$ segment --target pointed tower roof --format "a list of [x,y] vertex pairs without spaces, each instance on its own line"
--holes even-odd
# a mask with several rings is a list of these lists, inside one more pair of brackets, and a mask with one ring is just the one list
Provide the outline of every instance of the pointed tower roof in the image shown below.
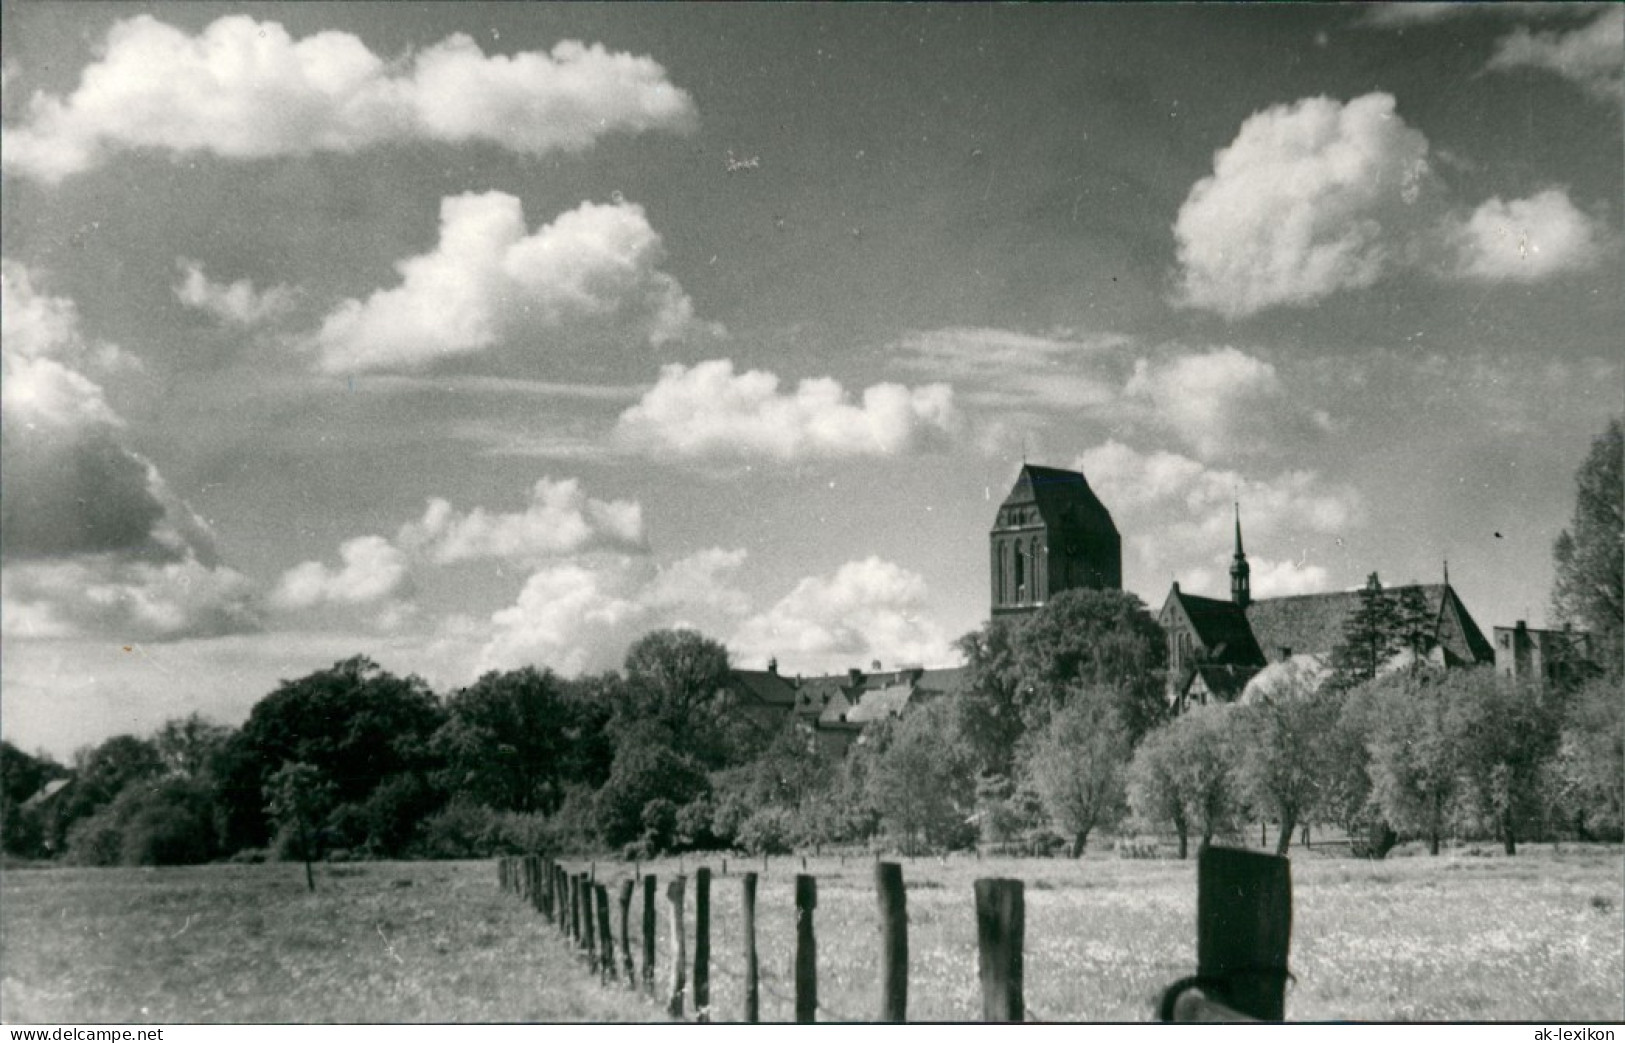
[[1053,532],[1077,531],[1081,534],[1119,534],[1107,509],[1093,492],[1083,474],[1079,472],[1028,464],[1024,464],[1010,492],[1003,502],[1003,506],[1036,505],[1045,525]]

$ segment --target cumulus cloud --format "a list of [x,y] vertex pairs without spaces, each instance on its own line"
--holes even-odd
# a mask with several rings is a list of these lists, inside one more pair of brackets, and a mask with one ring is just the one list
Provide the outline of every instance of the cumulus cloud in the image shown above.
[[1600,258],[1606,233],[1602,224],[1577,208],[1563,189],[1551,188],[1527,198],[1508,201],[1493,197],[1464,218],[1456,219],[1446,235],[1454,253],[1449,272],[1457,278],[1486,282],[1538,282],[1563,272],[1588,268]]
[[1289,397],[1273,365],[1229,346],[1201,353],[1177,355],[1160,362],[1140,359],[1123,390],[1127,398],[1148,404],[1156,420],[1173,430],[1205,460],[1229,454],[1257,451],[1279,442],[1285,435],[1307,435],[1316,421]]
[[657,384],[619,418],[615,434],[622,445],[656,456],[793,459],[899,455],[922,450],[952,430],[956,422],[952,389],[944,383],[911,388],[887,382],[865,388],[857,402],[833,378],[803,379],[793,392],[780,392],[778,375],[756,369],[736,375],[731,359],[704,361],[690,368],[679,364],[664,366]]
[[0,302],[4,342],[0,342],[0,470],[5,476],[5,493],[0,502],[0,556],[5,564],[8,609],[36,633],[57,635],[92,630],[130,638],[162,638],[221,632],[253,625],[248,585],[238,573],[220,566],[210,527],[169,488],[154,464],[129,447],[127,427],[108,402],[102,386],[81,370],[116,372],[132,363],[116,347],[95,343],[82,334],[72,301],[39,292],[28,269],[5,261]]
[[965,401],[990,408],[1007,409],[1055,408],[1070,409],[1101,406],[1111,401],[1118,391],[1115,369],[1121,352],[1132,344],[1128,337],[1113,333],[1080,336],[1069,332],[1042,336],[991,328],[948,328],[906,333],[893,348],[893,357],[901,368],[931,374],[950,383]]
[[1490,71],[1505,72],[1521,69],[1535,69],[1554,73],[1577,84],[1597,99],[1619,103],[1622,99],[1622,72],[1625,68],[1625,9],[1611,4],[1588,25],[1574,30],[1534,32],[1522,26],[1500,40],[1487,67]]
[[288,286],[276,285],[259,292],[250,280],[242,279],[228,285],[214,282],[207,278],[199,262],[182,258],[178,262],[183,278],[173,287],[177,298],[188,307],[203,311],[231,326],[249,327],[276,319],[289,312],[295,304],[295,292]]
[[1240,503],[1255,592],[1261,595],[1321,590],[1328,574],[1312,557],[1334,538],[1364,524],[1364,504],[1355,489],[1325,483],[1315,471],[1291,470],[1261,477],[1211,467],[1189,457],[1166,451],[1144,452],[1113,440],[1084,452],[1074,463],[1110,507],[1133,560],[1125,559],[1125,571],[1137,570],[1143,584],[1153,586],[1177,578],[1193,592],[1227,590],[1225,571],[1233,548],[1233,503]]
[[575,479],[556,481],[544,477],[535,484],[528,507],[518,512],[491,512],[479,507],[459,513],[449,501],[439,498],[431,500],[421,520],[403,526],[396,540],[401,547],[441,565],[480,559],[495,559],[530,565],[551,557],[600,550],[640,551],[646,548],[641,505],[635,501],[604,501],[588,497]]
[[655,60],[567,40],[550,51],[486,56],[471,38],[460,33],[396,62],[380,58],[353,34],[327,30],[296,41],[280,24],[240,15],[222,17],[194,36],[144,14],[116,23],[72,94],[62,97],[39,92],[30,101],[24,122],[5,129],[4,168],[50,183],[97,166],[118,149],[153,148],[181,153],[202,152],[237,160],[326,152],[353,152],[383,143],[421,140],[451,143],[480,142],[530,155],[585,149],[606,133],[692,129],[697,118],[689,95],[671,84]]
[[322,369],[331,372],[425,369],[439,362],[481,354],[500,347],[519,362],[532,362],[566,331],[581,339],[629,337],[656,346],[711,327],[696,322],[692,303],[675,278],[657,268],[665,256],[662,242],[638,204],[619,202],[606,205],[586,202],[532,233],[527,232],[521,200],[504,192],[445,197],[440,206],[440,241],[432,252],[397,262],[402,285],[372,293],[366,301],[348,299],[328,315],[313,339]]
[[835,671],[877,660],[888,663],[940,664],[956,660],[950,642],[927,614],[928,591],[924,580],[916,573],[876,557],[845,563],[831,575],[805,578],[769,610],[744,622],[729,642],[729,646],[748,659],[779,658],[801,669]]
[[285,610],[307,609],[326,604],[353,605],[376,603],[397,594],[409,576],[406,556],[382,536],[371,535],[348,540],[340,546],[341,566],[332,568],[318,561],[304,562],[287,571],[271,596],[272,605]]
[[1247,118],[1233,142],[1215,154],[1214,173],[1195,183],[1174,224],[1181,279],[1179,294],[1182,303],[1239,318],[1272,306],[1309,304],[1340,290],[1370,286],[1395,262],[1394,231],[1416,220],[1416,206],[1432,180],[1427,139],[1397,115],[1392,95],[1374,92],[1344,103],[1325,97],[1306,98],[1290,105],[1273,106]]
[[530,575],[515,604],[491,616],[492,634],[479,656],[480,670],[543,664],[566,675],[618,667],[628,646],[648,630],[683,625],[711,634],[725,633],[743,608],[743,595],[731,587],[732,576],[744,560],[744,552],[711,549],[659,568],[647,558],[624,555],[595,555],[545,566]]

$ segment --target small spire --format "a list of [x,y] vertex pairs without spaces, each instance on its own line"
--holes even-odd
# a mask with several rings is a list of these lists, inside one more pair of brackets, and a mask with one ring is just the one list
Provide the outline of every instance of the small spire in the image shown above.
[[1450,582],[1449,578],[1448,559],[1446,556],[1443,561],[1443,577],[1444,585],[1448,587]]
[[1243,548],[1241,528],[1239,517],[1239,500],[1233,504],[1235,512],[1235,558],[1245,558]]
[[1244,610],[1251,604],[1250,585],[1250,567],[1244,554],[1239,516],[1239,501],[1235,505],[1235,552],[1230,570],[1232,599],[1233,603]]

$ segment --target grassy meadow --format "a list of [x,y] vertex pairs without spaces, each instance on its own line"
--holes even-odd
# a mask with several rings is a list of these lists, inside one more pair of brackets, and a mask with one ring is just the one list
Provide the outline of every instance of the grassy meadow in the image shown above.
[[[0,1015],[8,1022],[484,1022],[664,1020],[658,1006],[596,985],[541,916],[499,891],[493,862],[359,863],[318,867],[318,892],[306,892],[300,865],[225,865],[178,869],[33,869],[7,871],[0,880]],[[1462,853],[1367,862],[1306,852],[1293,856],[1294,920],[1287,1013],[1293,1020],[1618,1020],[1625,1015],[1625,866],[1619,848],[1529,845],[1516,858]],[[910,927],[910,1020],[976,1020],[979,1016],[972,881],[979,876],[1011,876],[1027,882],[1026,991],[1029,1018],[1044,1021],[1147,1020],[1162,986],[1194,970],[1195,862],[1122,860],[1102,851],[1080,860],[904,860]],[[867,1020],[878,1008],[876,914],[870,861],[826,856],[808,860],[818,880],[817,934],[821,1020]],[[759,881],[757,911],[763,1021],[793,1020],[793,880],[800,859],[774,858]],[[736,1020],[742,999],[739,875],[763,867],[758,859],[689,859],[680,868],[713,868],[711,1019]],[[670,967],[662,894],[658,957],[662,987]],[[613,883],[631,870],[620,863],[598,862],[598,879]],[[664,877],[680,867],[672,860],[643,867]],[[692,955],[692,886],[687,925]],[[634,901],[634,950],[640,933]]]

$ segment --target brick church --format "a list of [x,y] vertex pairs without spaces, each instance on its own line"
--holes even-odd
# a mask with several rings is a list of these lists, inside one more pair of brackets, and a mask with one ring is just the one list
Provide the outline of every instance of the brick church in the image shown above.
[[[1360,603],[1358,590],[1260,599],[1253,599],[1238,510],[1231,568],[1231,597],[1226,600],[1187,594],[1175,582],[1158,616],[1168,640],[1168,700],[1176,712],[1192,704],[1234,700],[1250,680],[1268,665],[1306,654],[1328,659],[1342,638],[1345,621]],[[990,533],[991,611],[995,618],[1035,612],[1057,593],[1072,588],[1121,589],[1121,537],[1109,513],[1080,472],[1024,464],[1011,491],[1000,506]],[[1446,667],[1494,662],[1496,653],[1446,578],[1443,583],[1418,585],[1434,618],[1435,657]]]

